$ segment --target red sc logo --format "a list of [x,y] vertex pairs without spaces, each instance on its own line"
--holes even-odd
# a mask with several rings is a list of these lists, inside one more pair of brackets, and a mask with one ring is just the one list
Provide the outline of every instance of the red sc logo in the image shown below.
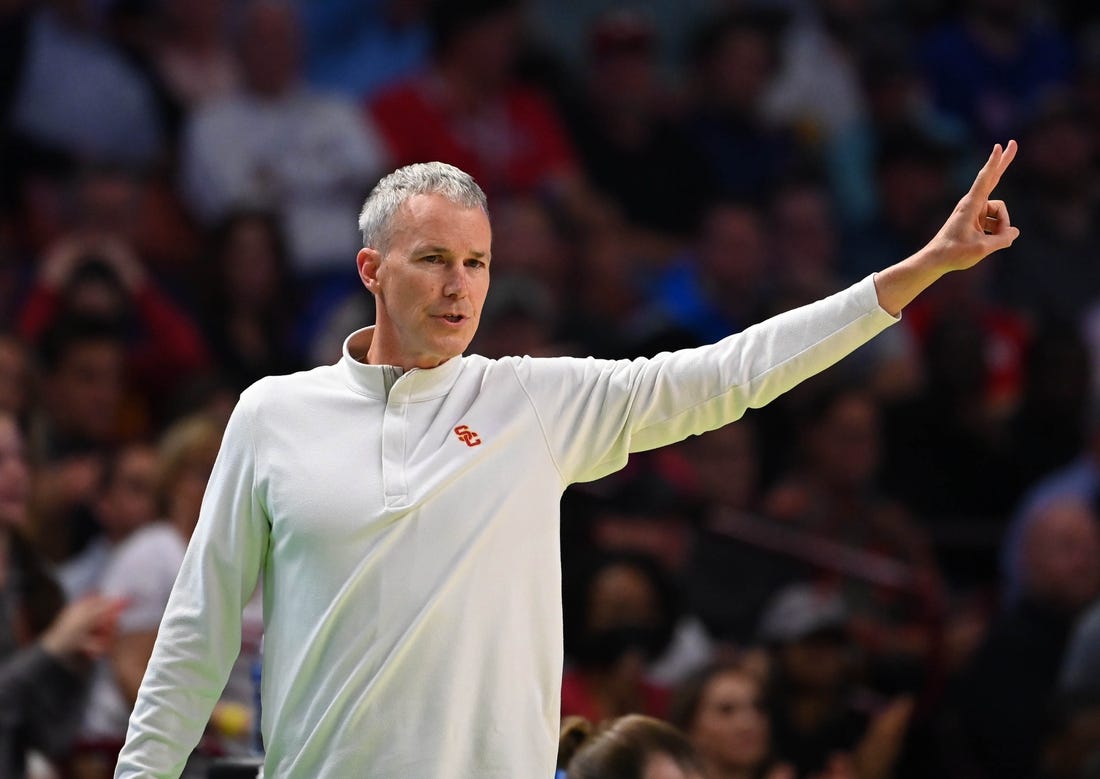
[[468,426],[464,425],[460,425],[454,428],[454,433],[469,447],[479,446],[482,442],[475,431],[470,430]]

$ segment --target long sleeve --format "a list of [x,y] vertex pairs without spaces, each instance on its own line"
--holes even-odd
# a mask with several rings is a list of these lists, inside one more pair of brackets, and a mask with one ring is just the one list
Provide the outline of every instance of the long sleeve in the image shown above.
[[589,359],[540,360],[527,358],[516,363],[517,373],[539,417],[552,454],[565,483],[597,479],[622,467],[630,453],[666,445],[732,422],[750,408],[759,408],[794,386],[830,366],[897,320],[879,306],[872,276],[846,290],[809,305],[779,315],[709,346],[658,355],[651,359],[612,361]]
[[203,500],[200,516],[171,594],[147,670],[129,723],[126,744],[120,755],[115,777],[178,777],[199,738],[222,691],[241,645],[241,611],[253,592],[267,549],[271,526],[257,491],[256,451],[253,438],[256,390],[245,392],[231,418]]

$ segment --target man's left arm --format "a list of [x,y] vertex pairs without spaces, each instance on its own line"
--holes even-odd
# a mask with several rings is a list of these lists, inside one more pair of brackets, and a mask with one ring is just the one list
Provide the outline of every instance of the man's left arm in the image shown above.
[[518,377],[532,401],[564,483],[596,479],[622,468],[629,453],[665,445],[734,421],[748,409],[763,406],[802,381],[827,368],[895,322],[902,309],[935,280],[949,271],[970,267],[992,252],[1010,245],[1019,232],[1010,223],[1004,203],[988,197],[1017,150],[1012,141],[1005,150],[997,145],[972,186],[936,236],[921,251],[840,293],[777,316],[709,346],[630,361],[570,360],[521,360],[514,363]]

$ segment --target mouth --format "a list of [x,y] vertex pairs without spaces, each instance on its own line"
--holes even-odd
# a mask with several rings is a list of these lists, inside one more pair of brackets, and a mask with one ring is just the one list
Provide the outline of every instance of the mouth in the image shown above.
[[466,321],[467,317],[460,314],[441,314],[434,317],[452,325],[459,325]]

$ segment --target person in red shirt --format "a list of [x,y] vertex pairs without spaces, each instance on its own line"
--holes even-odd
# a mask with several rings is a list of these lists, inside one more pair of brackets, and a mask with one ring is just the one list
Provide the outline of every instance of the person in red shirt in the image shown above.
[[567,193],[580,179],[573,149],[552,104],[538,89],[521,84],[514,77],[514,65],[519,49],[521,29],[521,6],[514,0],[465,0],[433,4],[430,21],[434,41],[433,60],[426,71],[401,81],[380,93],[370,104],[368,110],[390,147],[394,164],[399,165],[438,160],[458,166],[477,179],[489,196],[550,191],[553,195]]

